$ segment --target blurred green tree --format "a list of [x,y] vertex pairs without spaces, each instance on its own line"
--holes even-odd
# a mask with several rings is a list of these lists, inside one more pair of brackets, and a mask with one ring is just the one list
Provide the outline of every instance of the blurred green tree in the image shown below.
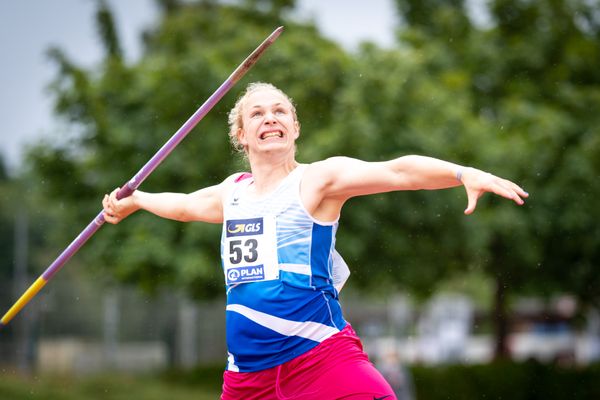
[[[386,159],[409,153],[419,153],[471,165],[517,181],[533,194],[524,210],[488,195],[471,218],[460,215],[467,202],[462,188],[439,192],[395,193],[352,200],[344,211],[338,244],[356,276],[353,284],[363,288],[402,287],[427,297],[445,279],[467,272],[484,273],[495,283],[496,353],[507,354],[508,294],[574,292],[586,303],[599,304],[599,235],[597,202],[600,174],[599,109],[599,6],[594,2],[545,0],[539,2],[499,0],[491,2],[487,26],[473,23],[463,0],[397,0],[400,19],[397,48],[383,49],[368,43],[351,55],[323,37],[312,24],[295,22],[285,18],[294,1],[248,1],[224,4],[214,1],[185,2],[162,0],[163,18],[144,34],[144,54],[132,65],[125,64],[112,18],[104,2],[99,1],[98,24],[106,54],[101,64],[90,71],[77,66],[58,48],[49,52],[61,70],[52,86],[57,114],[71,123],[73,132],[40,144],[30,154],[31,169],[40,181],[37,196],[60,206],[54,208],[61,219],[49,237],[52,249],[70,241],[81,225],[99,211],[99,197],[132,176],[273,28],[284,23],[287,31],[240,84],[264,79],[281,87],[296,100],[302,125],[299,158],[305,162],[340,154],[371,160]],[[217,244],[219,227],[200,224],[179,224],[138,213],[117,227],[107,227],[97,234],[78,259],[151,291],[160,285],[181,285],[200,298],[222,293]],[[150,191],[191,191],[217,182],[245,166],[242,159],[232,156],[226,137],[226,116],[236,94],[228,94],[154,174],[141,187]]]
[[[0,257],[3,261],[0,267],[0,277],[3,282],[7,282],[12,275],[13,270],[12,265],[14,250],[14,217],[15,213],[14,206],[16,200],[14,196],[13,181],[8,174],[3,158],[0,154]],[[3,293],[2,304],[5,304],[4,297],[10,293],[7,289]]]
[[[77,66],[59,49],[52,49],[49,54],[61,69],[51,88],[56,97],[56,113],[71,124],[74,132],[40,144],[30,154],[31,167],[42,182],[38,196],[64,204],[63,220],[51,238],[52,247],[68,243],[77,232],[72,229],[99,212],[101,196],[133,176],[158,149],[189,117],[247,55],[275,28],[284,22],[282,13],[294,3],[290,1],[264,1],[225,5],[212,1],[190,2],[162,1],[165,13],[157,25],[144,33],[144,52],[139,60],[129,66],[124,62],[111,14],[104,1],[98,1],[97,23],[105,51],[105,57],[97,68],[86,70]],[[299,105],[300,113],[313,116],[302,120],[303,140],[311,141],[321,127],[330,124],[332,109],[348,60],[347,54],[337,45],[321,36],[313,25],[286,21],[285,40],[278,41],[238,85],[203,120],[194,131],[143,185],[143,189],[154,191],[190,191],[219,182],[229,174],[246,167],[242,157],[233,156],[227,137],[226,114],[246,82],[259,80],[268,81],[285,88]],[[102,268],[123,281],[136,284],[150,291],[161,285],[182,285],[197,297],[211,297],[222,293],[218,240],[220,227],[202,224],[179,224],[139,213],[118,227],[106,226],[77,256],[80,262]]]
[[466,159],[476,166],[516,180],[532,193],[525,212],[503,204],[480,208],[477,215],[464,221],[463,244],[468,250],[465,266],[479,265],[495,281],[494,310],[497,357],[508,355],[506,338],[508,331],[508,294],[531,293],[549,295],[558,291],[575,293],[585,304],[599,304],[600,274],[593,268],[600,263],[598,225],[599,209],[594,203],[600,186],[598,114],[593,112],[600,104],[600,75],[596,66],[600,60],[599,4],[594,2],[549,0],[534,2],[511,0],[492,1],[488,10],[490,22],[483,26],[477,26],[467,18],[464,2],[448,0],[422,2],[414,0],[396,0],[402,19],[407,25],[400,33],[401,44],[426,55],[440,47],[439,54],[431,58],[423,68],[443,87],[444,77],[462,75],[468,100],[469,118],[477,127],[479,140],[468,145],[472,152]]

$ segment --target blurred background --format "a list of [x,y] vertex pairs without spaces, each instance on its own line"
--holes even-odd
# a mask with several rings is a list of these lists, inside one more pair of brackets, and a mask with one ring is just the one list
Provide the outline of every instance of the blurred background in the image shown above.
[[[371,358],[392,383],[401,399],[531,399],[600,398],[600,72],[600,1],[594,0],[385,0],[362,2],[291,0],[139,0],[124,2],[104,0],[63,0],[52,2],[28,1],[0,3],[0,48],[3,53],[0,100],[0,313],[4,313],[101,209],[101,196],[130,179],[268,34],[281,24],[286,31],[253,68],[142,185],[143,190],[188,192],[216,183],[247,166],[227,143],[226,115],[247,82],[269,81],[295,99],[302,128],[297,157],[303,163],[338,155],[381,161],[406,154],[423,154],[487,170],[521,184],[531,195],[524,207],[486,195],[473,216],[463,216],[467,196],[462,189],[393,193],[350,200],[342,214],[337,246],[353,272],[340,297],[345,315],[359,333]],[[220,226],[176,223],[138,212],[119,225],[103,227],[0,334],[0,399],[164,399],[215,399],[219,394],[226,355],[224,333],[224,287],[219,258]]]

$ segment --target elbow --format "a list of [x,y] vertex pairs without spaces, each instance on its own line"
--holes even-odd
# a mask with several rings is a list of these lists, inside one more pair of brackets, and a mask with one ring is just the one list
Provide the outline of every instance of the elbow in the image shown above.
[[185,210],[180,210],[173,216],[172,220],[173,219],[180,222],[190,222],[194,220],[191,214]]

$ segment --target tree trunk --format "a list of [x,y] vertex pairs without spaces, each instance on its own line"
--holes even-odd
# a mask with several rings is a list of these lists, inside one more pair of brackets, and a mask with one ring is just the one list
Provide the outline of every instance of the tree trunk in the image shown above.
[[495,292],[493,316],[495,344],[494,351],[494,360],[507,359],[510,357],[510,350],[508,345],[509,323],[506,300],[506,285],[501,273],[497,273],[495,283],[496,285]]

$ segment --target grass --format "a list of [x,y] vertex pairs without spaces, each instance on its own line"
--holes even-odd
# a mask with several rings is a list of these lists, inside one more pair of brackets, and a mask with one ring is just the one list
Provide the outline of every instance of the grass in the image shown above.
[[24,399],[63,400],[78,400],[82,399],[91,400],[189,400],[211,400],[218,399],[220,394],[220,382],[208,385],[176,381],[159,376],[136,376],[120,374],[101,375],[88,377],[42,376],[26,377],[4,371],[0,375],[0,399],[20,400]]

